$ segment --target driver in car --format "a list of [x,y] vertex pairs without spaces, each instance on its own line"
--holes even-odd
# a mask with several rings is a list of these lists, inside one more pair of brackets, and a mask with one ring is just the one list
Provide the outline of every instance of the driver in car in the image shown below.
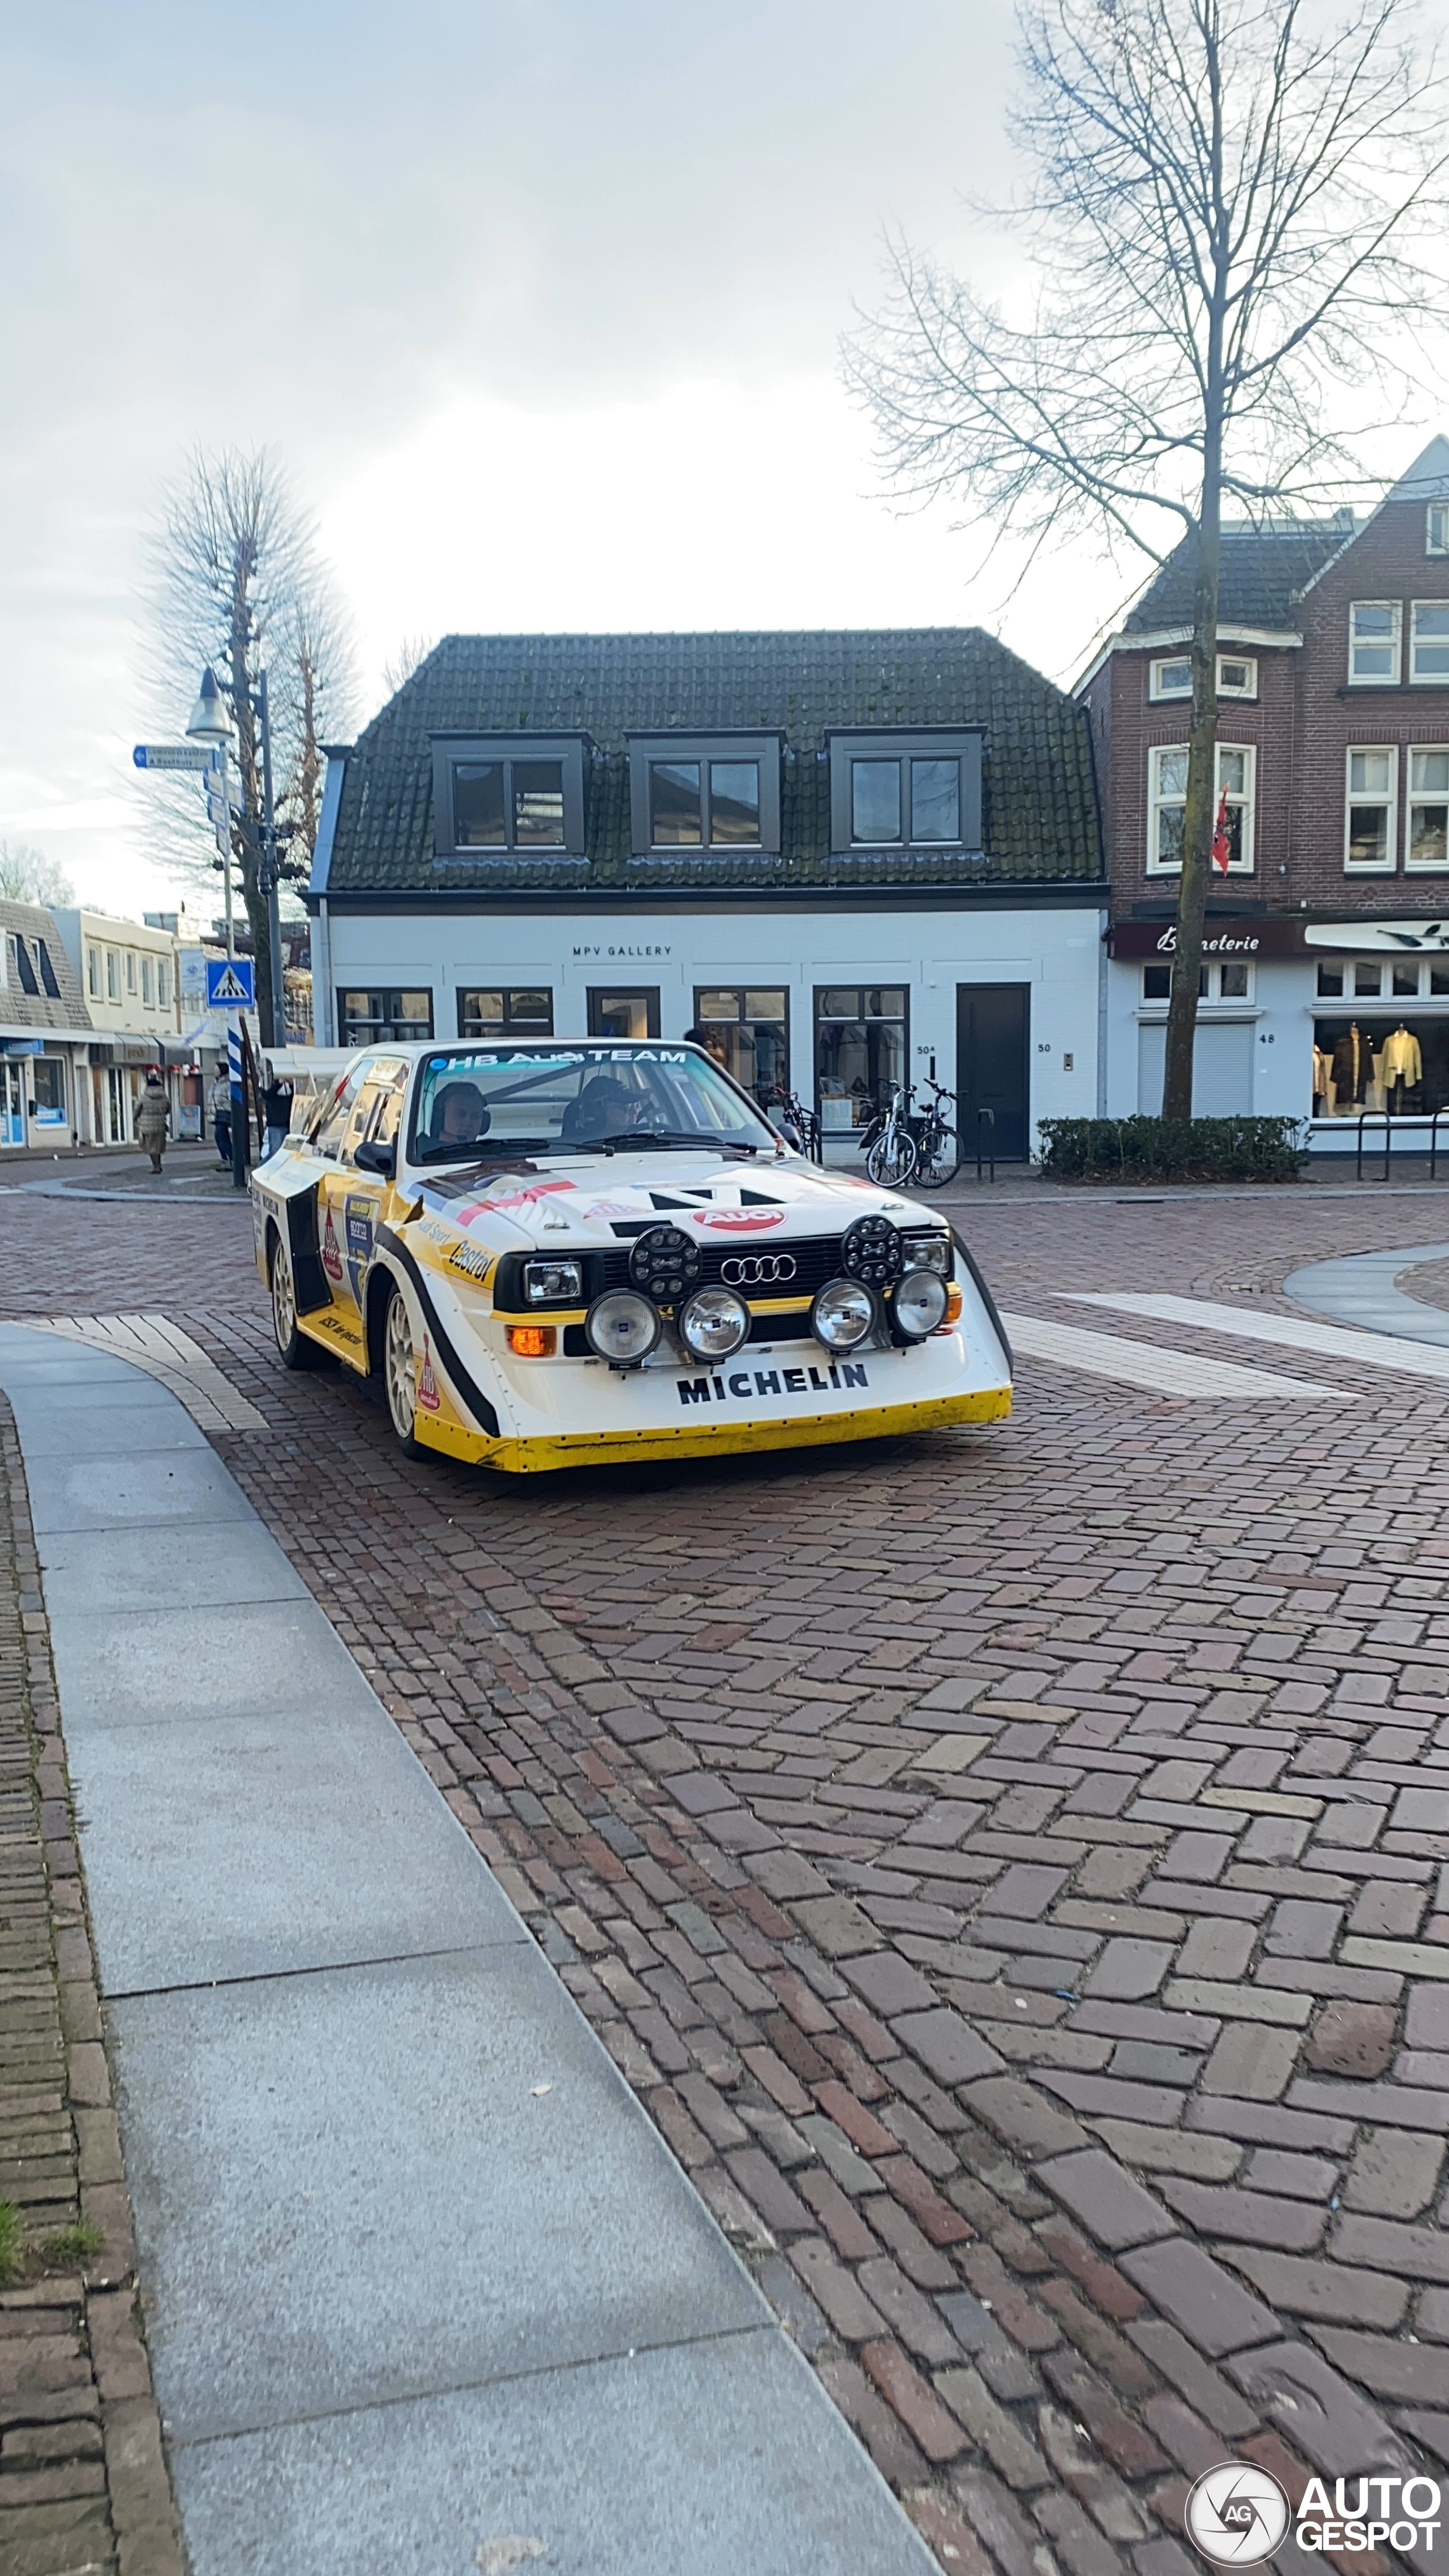
[[433,1123],[423,1142],[423,1150],[429,1157],[441,1153],[463,1153],[483,1140],[491,1125],[491,1112],[480,1089],[471,1081],[457,1080],[443,1086],[433,1104]]
[[563,1141],[570,1143],[590,1143],[628,1131],[636,1125],[643,1103],[641,1094],[607,1075],[590,1081],[565,1116],[563,1124]]

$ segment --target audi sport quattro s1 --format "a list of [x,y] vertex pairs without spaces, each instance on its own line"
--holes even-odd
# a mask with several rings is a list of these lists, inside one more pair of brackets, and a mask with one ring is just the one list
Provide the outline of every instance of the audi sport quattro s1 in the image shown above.
[[361,1375],[379,1377],[399,1443],[512,1472],[836,1442],[1004,1418],[1011,1408],[1011,1356],[989,1294],[965,1246],[939,1215],[848,1175],[818,1168],[789,1147],[748,1095],[694,1043],[544,1041],[381,1046],[360,1054],[252,1181],[256,1252],[283,1363],[296,1368],[324,1349]]

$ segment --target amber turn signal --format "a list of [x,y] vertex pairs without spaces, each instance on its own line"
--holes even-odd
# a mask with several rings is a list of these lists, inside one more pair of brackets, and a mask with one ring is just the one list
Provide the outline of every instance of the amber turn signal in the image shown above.
[[946,1314],[945,1321],[947,1326],[953,1325],[960,1319],[963,1309],[963,1293],[959,1283],[952,1281],[948,1287]]
[[530,1323],[508,1324],[506,1331],[508,1346],[515,1355],[531,1359],[552,1357],[556,1351],[557,1331],[556,1326]]

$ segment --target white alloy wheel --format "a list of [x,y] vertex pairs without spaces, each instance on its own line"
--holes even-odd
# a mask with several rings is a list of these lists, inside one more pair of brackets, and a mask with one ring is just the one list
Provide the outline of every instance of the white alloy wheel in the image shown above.
[[416,1413],[416,1375],[412,1328],[403,1293],[394,1285],[385,1317],[383,1371],[389,1412],[394,1432],[401,1446],[411,1455],[418,1449],[414,1436]]
[[295,1288],[288,1249],[280,1237],[274,1235],[271,1271],[271,1294],[274,1335],[284,1366],[294,1369],[304,1366],[306,1346],[297,1328]]

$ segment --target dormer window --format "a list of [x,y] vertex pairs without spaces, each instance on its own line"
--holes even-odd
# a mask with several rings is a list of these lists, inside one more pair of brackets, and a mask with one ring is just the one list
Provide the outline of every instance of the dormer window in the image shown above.
[[[1192,671],[1190,658],[1184,654],[1155,661],[1150,665],[1149,694],[1152,701],[1187,700],[1192,696]],[[1217,694],[1219,698],[1256,698],[1258,686],[1257,659],[1240,655],[1222,654],[1217,658]]]
[[842,852],[858,849],[980,849],[981,734],[941,730],[917,734],[832,733],[830,744],[833,849]]
[[584,849],[582,740],[578,737],[525,736],[434,737],[433,750],[436,854],[447,857],[530,852],[581,853]]
[[636,856],[668,851],[705,853],[738,850],[777,853],[780,847],[780,737],[725,733],[704,736],[634,735],[629,738],[632,849]]
[[1439,557],[1449,555],[1449,501],[1427,504],[1425,550],[1426,556]]

